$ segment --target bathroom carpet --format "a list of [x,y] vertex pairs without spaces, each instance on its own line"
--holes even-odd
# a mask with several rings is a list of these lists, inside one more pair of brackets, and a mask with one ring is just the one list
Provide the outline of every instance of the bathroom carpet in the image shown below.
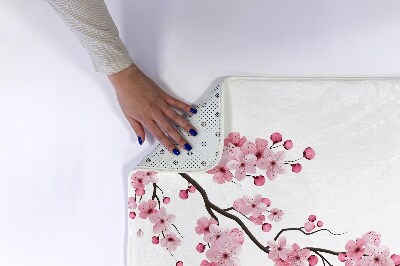
[[198,132],[196,137],[179,130],[193,148],[189,152],[181,149],[178,157],[159,145],[128,175],[128,236],[127,257],[129,266],[177,265],[194,266],[232,266],[295,265],[400,266],[400,80],[396,78],[288,78],[232,77],[226,79],[196,105],[198,113],[186,116]]

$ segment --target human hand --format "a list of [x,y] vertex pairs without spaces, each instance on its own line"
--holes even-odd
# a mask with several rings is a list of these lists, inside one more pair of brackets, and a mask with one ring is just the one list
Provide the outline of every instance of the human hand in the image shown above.
[[153,81],[148,77],[134,64],[132,65],[120,72],[107,76],[114,87],[116,92],[117,98],[123,113],[129,122],[138,137],[138,141],[141,146],[145,139],[145,134],[144,127],[171,152],[178,156],[180,153],[179,149],[170,141],[169,137],[175,141],[181,147],[187,150],[191,150],[192,148],[171,123],[171,120],[181,127],[194,137],[197,133],[193,126],[171,107],[173,107],[186,112],[196,114],[197,110],[189,105],[169,95],[165,92]]

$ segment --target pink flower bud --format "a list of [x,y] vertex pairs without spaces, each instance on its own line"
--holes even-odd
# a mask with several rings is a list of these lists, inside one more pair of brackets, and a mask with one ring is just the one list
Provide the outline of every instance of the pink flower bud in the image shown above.
[[293,142],[290,140],[286,140],[283,145],[286,150],[288,150],[292,149],[293,145]]
[[134,219],[136,217],[136,213],[134,212],[130,212],[129,214],[129,218]]
[[189,187],[189,192],[193,193],[196,192],[196,187],[192,185],[190,186]]
[[316,216],[314,215],[310,215],[308,218],[308,219],[310,222],[314,222],[316,220]]
[[139,229],[137,232],[137,237],[141,238],[142,236],[143,238],[144,233],[142,229]]
[[318,263],[318,259],[317,256],[313,255],[311,255],[308,259],[309,265],[312,266],[316,265]]
[[394,254],[389,258],[391,258],[395,265],[396,266],[400,265],[400,255]]
[[203,253],[205,250],[205,245],[201,243],[200,243],[196,246],[196,249],[199,253]]
[[176,266],[183,266],[184,265],[182,261],[178,261],[176,264]]
[[264,176],[260,175],[259,176],[255,176],[253,177],[254,179],[254,183],[256,186],[260,186],[264,185],[266,180]]
[[270,136],[270,138],[273,142],[273,144],[278,143],[282,141],[282,135],[280,133],[276,132],[274,133]]
[[262,231],[267,232],[269,232],[271,230],[272,226],[270,223],[264,223],[262,226]]
[[137,205],[134,197],[128,197],[128,204],[127,204],[129,209],[136,209]]
[[144,188],[138,188],[135,190],[135,194],[139,196],[143,196],[145,193],[145,192]]
[[313,159],[315,156],[315,151],[310,147],[306,148],[303,152],[303,157],[309,160]]
[[153,236],[152,239],[152,243],[156,245],[159,244],[159,237],[157,236]]
[[338,254],[338,258],[341,262],[345,262],[346,260],[346,254],[344,253],[340,253]]
[[318,227],[322,227],[323,226],[323,222],[322,221],[318,221],[317,224]]
[[299,173],[302,169],[302,168],[301,164],[297,163],[295,164],[291,164],[292,167],[292,171],[295,173]]
[[166,204],[168,204],[170,202],[170,198],[168,197],[164,197],[163,199],[163,203]]
[[261,202],[265,204],[266,204],[266,205],[268,208],[271,204],[271,202],[269,198],[262,198]]
[[314,223],[309,221],[310,222],[306,222],[304,225],[304,230],[305,228],[306,232],[310,232],[311,231],[315,228],[315,224]]
[[179,196],[180,198],[185,200],[186,199],[188,198],[189,194],[188,193],[188,189],[184,190],[180,190]]

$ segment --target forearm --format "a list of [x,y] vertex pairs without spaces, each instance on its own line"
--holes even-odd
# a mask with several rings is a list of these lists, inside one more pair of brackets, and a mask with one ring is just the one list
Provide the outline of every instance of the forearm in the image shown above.
[[63,20],[65,24],[69,25],[70,30],[76,34],[80,42],[91,57],[93,66],[96,71],[108,75],[120,72],[134,63],[125,46],[119,36],[118,30],[109,12],[104,0],[47,0]]

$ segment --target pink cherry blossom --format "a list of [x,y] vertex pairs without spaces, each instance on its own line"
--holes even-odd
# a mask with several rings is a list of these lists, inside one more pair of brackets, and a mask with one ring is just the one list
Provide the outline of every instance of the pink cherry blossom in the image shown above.
[[171,214],[167,214],[166,209],[162,206],[157,213],[154,213],[149,216],[149,220],[153,223],[154,223],[153,228],[153,232],[156,234],[163,232],[168,232],[170,228],[171,225],[175,219],[175,215]]
[[232,132],[230,133],[229,133],[227,138],[224,139],[224,146],[228,146],[228,143],[232,143],[234,146],[238,147],[242,147],[243,144],[247,141],[246,137],[240,137],[240,133],[236,132]]
[[247,155],[242,151],[239,149],[237,149],[234,155],[234,159],[228,162],[226,166],[227,168],[231,170],[235,170],[235,178],[240,181],[244,179],[246,175],[246,173],[250,173],[251,174],[256,172],[256,167],[255,169],[256,162],[256,158],[254,154],[247,154]]
[[208,218],[204,216],[204,217],[201,218],[197,220],[197,225],[195,228],[196,233],[200,235],[203,234],[209,234],[210,232],[210,225],[215,224],[217,224],[217,221],[213,218],[208,219]]
[[181,241],[176,235],[172,233],[169,233],[165,235],[165,237],[160,240],[160,242],[161,246],[165,247],[168,251],[174,251],[178,248],[176,247],[181,245]]
[[271,202],[269,198],[262,198],[262,201],[268,208],[271,204]]
[[268,232],[272,229],[272,225],[269,223],[264,223],[262,226],[262,231],[264,232]]
[[366,243],[370,243],[376,246],[379,246],[381,241],[380,242],[381,235],[374,231],[370,231],[366,233],[362,236],[362,238]]
[[389,256],[390,256],[390,252],[388,247],[386,246],[376,246],[370,243],[366,243],[365,254],[368,256],[362,256],[362,258],[360,262],[361,266],[393,266],[395,265],[393,261]]
[[289,253],[293,251],[293,247],[290,245],[286,244],[286,240],[285,236],[280,236],[277,241],[273,240],[271,240],[267,241],[268,246],[271,248],[268,257],[272,260],[279,258],[285,261],[287,260]]
[[216,265],[221,266],[240,266],[240,262],[238,257],[240,253],[241,249],[241,244],[235,243],[232,238],[222,238],[215,242],[211,247],[206,253],[206,257],[212,262],[216,262]]
[[246,195],[242,198],[235,200],[233,205],[234,209],[241,213],[245,215],[250,214],[251,214],[256,217],[257,217],[263,213],[267,209],[267,205],[266,204],[262,202],[263,198],[261,194],[258,194],[253,197]]
[[208,243],[214,244],[215,242],[221,238],[225,238],[230,235],[230,231],[228,229],[219,227],[219,226],[215,224],[211,224],[209,230],[210,230],[209,234],[205,234],[203,238],[203,240],[207,242]]
[[274,259],[273,261],[275,262],[274,266],[291,266],[291,265],[290,261],[286,260],[287,261],[280,259],[282,258],[277,257],[279,258]]
[[145,189],[142,187],[138,187],[140,188],[135,189],[135,194],[139,196],[143,196],[145,193]]
[[203,260],[200,265],[201,266],[216,266],[218,265],[214,262],[210,262],[206,260]]
[[284,214],[284,212],[283,211],[276,208],[274,208],[270,210],[270,214],[267,217],[269,220],[277,222],[281,221]]
[[132,187],[135,189],[144,189],[145,186],[151,182],[155,183],[157,180],[155,174],[157,172],[147,171],[149,172],[143,171],[136,171],[131,177],[132,181],[131,182]]
[[264,139],[258,138],[256,138],[255,143],[255,144],[251,141],[246,141],[241,148],[242,151],[246,154],[253,154],[255,155],[257,160],[258,160],[264,157],[264,152],[265,150],[268,146],[268,141]]
[[281,142],[282,140],[282,135],[280,133],[277,132],[273,133],[270,137],[270,138],[273,142],[274,144],[277,143]]
[[133,197],[128,197],[128,207],[129,209],[133,209],[133,210],[137,208],[137,204],[135,198]]
[[249,219],[251,221],[255,224],[260,225],[262,225],[265,220],[265,216],[264,215],[261,215],[257,216],[250,216]]
[[292,252],[288,254],[289,260],[293,266],[308,266],[309,264],[308,258],[310,257],[310,250],[308,249],[300,249],[299,245],[296,243],[292,244],[293,250]]
[[260,175],[259,176],[255,176],[253,177],[254,179],[254,183],[256,186],[260,186],[264,185],[266,180],[264,176]]
[[213,181],[219,184],[223,184],[223,183],[232,181],[233,176],[232,174],[226,166],[226,165],[230,159],[231,158],[222,157],[218,165],[211,169],[207,171],[206,172],[206,173],[211,174],[213,174]]
[[312,222],[309,221],[304,224],[304,228],[306,232],[310,232],[315,228],[315,224]]
[[364,246],[365,242],[362,238],[357,238],[356,241],[352,240],[350,240],[346,243],[345,247],[347,251],[346,252],[346,256],[350,258],[354,258],[359,259],[364,255],[365,249],[363,246]]
[[237,228],[233,228],[230,232],[230,235],[235,243],[243,244],[244,242],[244,234],[242,230],[241,232],[241,230]]
[[303,157],[309,160],[313,159],[315,156],[315,151],[310,147],[306,148],[303,152]]
[[283,145],[286,150],[288,150],[292,149],[293,145],[293,142],[290,140],[286,140]]
[[278,174],[282,174],[286,172],[286,170],[284,166],[285,161],[285,152],[283,151],[279,151],[275,154],[272,150],[267,148],[264,153],[264,158],[261,159],[257,161],[257,167],[262,170],[267,170],[266,174],[270,181],[276,178]]
[[152,214],[157,213],[157,209],[155,209],[157,205],[157,203],[155,200],[151,200],[151,199],[146,202],[146,200],[139,204],[138,209],[140,211],[139,216],[140,218],[145,219],[151,215]]
[[240,199],[235,200],[233,204],[233,208],[240,213],[246,215],[250,213],[251,209],[246,203],[243,198],[238,198]]

